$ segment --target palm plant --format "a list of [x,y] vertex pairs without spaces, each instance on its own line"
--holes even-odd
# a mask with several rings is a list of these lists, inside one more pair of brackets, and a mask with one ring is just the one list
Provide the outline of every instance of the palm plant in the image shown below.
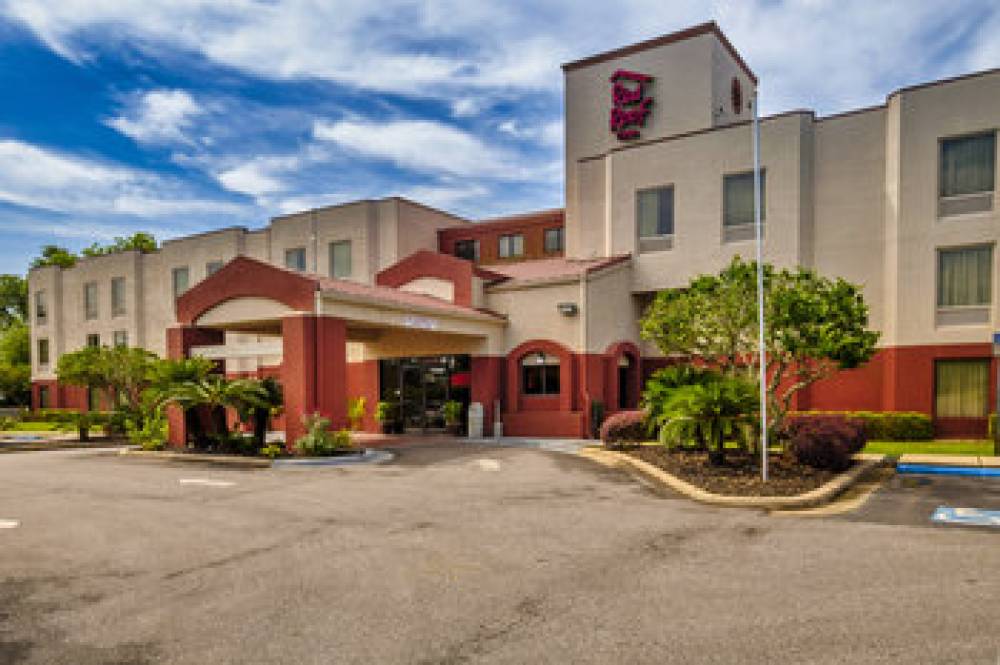
[[245,422],[250,421],[253,427],[253,440],[255,448],[259,450],[264,447],[268,425],[271,417],[279,411],[283,405],[283,391],[279,382],[271,377],[267,377],[257,383],[262,390],[250,400],[245,402],[238,413],[241,420]]
[[735,436],[745,442],[754,440],[754,415],[759,407],[756,384],[742,377],[721,375],[713,373],[700,377],[700,382],[676,387],[667,392],[657,414],[657,423],[660,427],[660,441],[666,445],[676,444],[693,439],[704,441],[709,446],[709,456],[712,463],[718,465],[725,464],[725,441]]
[[211,411],[212,434],[223,438],[228,437],[229,431],[226,419],[226,409],[231,408],[240,413],[245,413],[251,408],[266,408],[268,397],[267,391],[256,381],[245,379],[227,380],[224,376],[210,375],[200,380],[187,381],[177,386],[172,395],[173,400],[187,410],[197,407],[206,407]]

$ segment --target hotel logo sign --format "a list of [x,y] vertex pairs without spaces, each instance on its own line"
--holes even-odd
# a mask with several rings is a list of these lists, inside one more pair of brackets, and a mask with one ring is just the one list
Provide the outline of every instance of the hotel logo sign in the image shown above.
[[619,69],[614,72],[610,78],[612,85],[612,106],[609,119],[609,129],[620,140],[630,140],[639,138],[639,128],[644,127],[653,99],[646,95],[646,86],[652,82],[653,78],[645,74]]

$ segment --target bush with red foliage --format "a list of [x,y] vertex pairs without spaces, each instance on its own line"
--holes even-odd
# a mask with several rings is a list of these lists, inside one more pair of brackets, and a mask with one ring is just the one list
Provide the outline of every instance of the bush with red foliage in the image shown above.
[[838,472],[845,470],[851,465],[852,455],[861,451],[867,443],[866,427],[863,421],[838,415],[828,415],[803,418],[792,417],[786,424],[785,433],[788,443],[787,448],[790,454],[800,463],[820,469],[826,469]]
[[646,412],[639,410],[632,411],[621,411],[610,416],[601,424],[600,437],[605,446],[611,448],[637,444],[649,438]]

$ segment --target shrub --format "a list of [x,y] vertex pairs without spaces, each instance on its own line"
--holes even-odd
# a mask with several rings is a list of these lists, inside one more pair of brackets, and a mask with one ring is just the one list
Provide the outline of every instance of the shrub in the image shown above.
[[144,450],[162,450],[166,445],[168,434],[168,422],[166,416],[160,411],[147,416],[139,427],[131,420],[125,420],[125,426],[127,435],[130,442],[139,446]]
[[852,455],[862,450],[867,442],[865,423],[861,419],[849,418],[839,415],[831,415],[792,419],[786,424],[785,433],[788,440],[788,452],[800,463],[816,468],[840,472],[850,467]]
[[442,414],[447,426],[457,426],[461,421],[463,406],[461,402],[453,400],[444,402],[442,409]]
[[379,401],[376,405],[374,416],[375,420],[380,423],[384,423],[393,419],[397,408],[397,404],[389,401]]
[[348,419],[351,429],[356,431],[361,429],[364,417],[366,412],[367,402],[365,396],[359,396],[348,399],[347,411]]
[[642,411],[623,411],[614,414],[605,419],[600,428],[600,437],[605,446],[609,448],[622,447],[628,445],[635,445],[648,438],[647,415]]
[[720,465],[725,462],[726,442],[734,439],[742,450],[756,449],[758,440],[755,415],[759,407],[757,383],[741,375],[724,375],[717,372],[709,371],[696,375],[694,383],[684,384],[664,389],[661,403],[657,406],[655,423],[659,428],[658,438],[663,445],[674,447],[695,444],[708,449],[712,464]]
[[302,422],[306,429],[306,433],[295,442],[295,448],[300,454],[308,456],[324,456],[333,454],[340,450],[345,450],[352,447],[350,433],[346,430],[341,430],[334,432],[329,429],[330,421],[317,413],[304,416]]
[[260,454],[273,460],[283,453],[284,448],[280,445],[276,443],[269,443],[260,449]]
[[703,384],[717,377],[718,373],[707,368],[685,363],[659,369],[652,374],[646,382],[642,397],[642,408],[648,413],[650,422],[657,425],[663,421],[663,408],[667,403],[671,392],[683,386]]
[[932,418],[926,414],[918,412],[882,412],[860,411],[849,412],[823,411],[809,411],[790,414],[790,419],[794,419],[834,416],[842,416],[863,421],[868,440],[902,441],[932,440],[934,436],[934,430]]

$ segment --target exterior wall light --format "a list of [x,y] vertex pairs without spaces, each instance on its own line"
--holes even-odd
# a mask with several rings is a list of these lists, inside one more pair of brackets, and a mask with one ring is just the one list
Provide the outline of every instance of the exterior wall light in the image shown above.
[[569,317],[576,316],[578,312],[578,308],[576,303],[568,302],[562,302],[557,304],[557,308],[560,314]]

